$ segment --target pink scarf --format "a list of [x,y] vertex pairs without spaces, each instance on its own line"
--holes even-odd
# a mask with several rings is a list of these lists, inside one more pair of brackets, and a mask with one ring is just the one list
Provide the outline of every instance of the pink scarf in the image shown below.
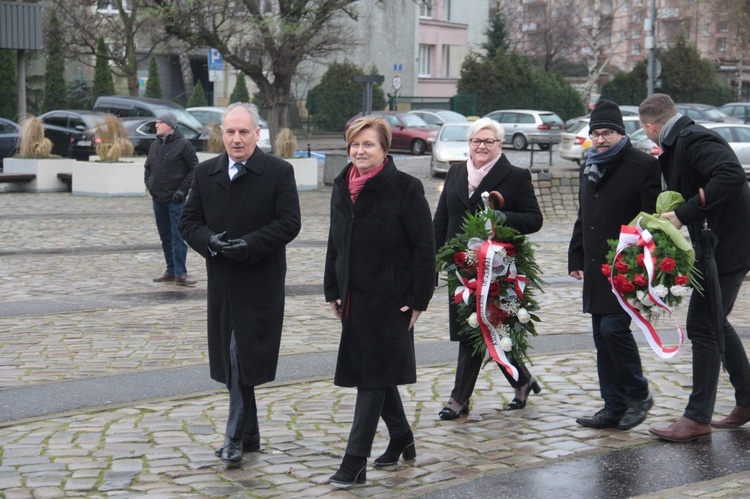
[[473,161],[470,156],[466,163],[467,167],[469,191],[469,197],[471,197],[476,190],[483,179],[501,157],[502,153],[493,160],[482,167],[478,168],[475,168]]
[[358,196],[366,181],[378,174],[383,169],[389,159],[386,157],[383,163],[369,172],[363,175],[361,175],[356,167],[352,164],[348,177],[348,182],[352,203],[355,203]]

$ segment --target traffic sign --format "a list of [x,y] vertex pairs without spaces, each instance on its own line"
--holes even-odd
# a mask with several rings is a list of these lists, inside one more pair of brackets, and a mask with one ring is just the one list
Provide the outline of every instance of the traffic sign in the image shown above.
[[208,48],[208,67],[209,71],[214,71],[212,70],[221,71],[224,69],[223,64],[223,57],[221,53],[217,50],[213,48]]
[[396,91],[400,90],[402,83],[400,76],[396,75],[395,75],[392,80],[392,88]]
[[210,70],[209,73],[209,80],[215,82],[224,80],[223,75],[223,71],[217,70]]

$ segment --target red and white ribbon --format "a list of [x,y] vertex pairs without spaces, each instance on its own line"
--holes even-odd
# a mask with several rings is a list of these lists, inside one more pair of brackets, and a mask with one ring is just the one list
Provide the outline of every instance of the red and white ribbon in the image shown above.
[[[612,290],[621,306],[626,311],[641,330],[652,349],[660,358],[667,359],[676,355],[684,340],[684,335],[671,310],[654,291],[652,284],[655,272],[655,246],[652,235],[648,230],[641,227],[639,219],[635,227],[622,225],[615,258],[611,266],[610,279]],[[666,347],[650,322],[615,289],[614,276],[615,265],[624,249],[635,244],[643,248],[644,262],[648,278],[648,297],[654,305],[664,310],[673,318],[678,334],[678,343],[676,347]]]
[[463,276],[456,270],[456,275],[462,284],[457,287],[454,293],[454,304],[459,304],[462,300],[467,306],[469,303],[469,299],[471,294],[475,291],[476,287],[476,279],[469,279]]

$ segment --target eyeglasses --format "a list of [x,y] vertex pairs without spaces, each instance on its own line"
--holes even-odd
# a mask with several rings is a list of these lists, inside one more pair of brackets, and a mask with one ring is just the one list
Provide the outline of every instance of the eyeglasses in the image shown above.
[[499,140],[491,139],[470,139],[469,141],[471,145],[475,147],[479,147],[482,143],[483,144],[487,147],[492,147],[495,143],[500,142]]
[[599,139],[600,137],[605,139],[606,140],[610,139],[613,135],[616,132],[612,130],[606,130],[600,133],[594,132],[592,132],[589,136],[590,138],[595,141]]

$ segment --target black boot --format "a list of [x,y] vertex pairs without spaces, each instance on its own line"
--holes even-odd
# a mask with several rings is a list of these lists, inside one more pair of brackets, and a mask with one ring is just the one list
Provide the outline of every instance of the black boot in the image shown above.
[[366,472],[367,458],[355,456],[349,454],[345,454],[341,465],[339,469],[334,475],[329,478],[329,482],[335,487],[345,489],[352,487],[355,484],[364,484],[366,481]]
[[403,454],[404,460],[413,460],[416,456],[413,434],[411,430],[396,439],[391,439],[385,453],[379,457],[374,462],[374,466],[379,467],[388,466],[397,464],[399,456]]

